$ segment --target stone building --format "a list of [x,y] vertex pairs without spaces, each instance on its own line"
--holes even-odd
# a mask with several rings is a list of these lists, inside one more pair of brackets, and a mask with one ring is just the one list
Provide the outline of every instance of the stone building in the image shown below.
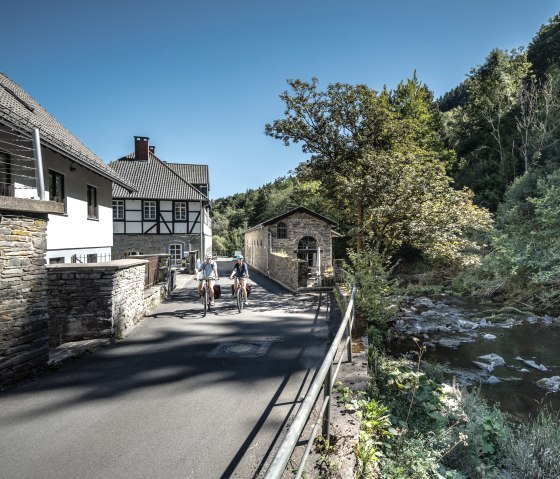
[[304,207],[297,207],[283,214],[270,219],[250,229],[245,232],[245,254],[246,260],[252,267],[293,291],[305,288],[322,286],[327,284],[332,274],[333,257],[332,238],[341,236],[334,229],[338,225],[334,221]]

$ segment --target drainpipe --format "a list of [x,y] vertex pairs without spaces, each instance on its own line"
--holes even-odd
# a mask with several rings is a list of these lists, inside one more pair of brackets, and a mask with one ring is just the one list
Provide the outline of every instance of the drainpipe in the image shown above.
[[205,255],[204,246],[204,216],[203,203],[201,199],[200,204],[200,257],[202,262],[203,260]]
[[270,256],[268,255],[272,254],[272,237],[271,233],[269,229],[267,229],[268,238],[268,243],[267,254],[266,259],[267,257],[267,263],[266,267],[267,275],[268,276],[270,277],[269,266],[269,262]]
[[45,196],[44,181],[43,172],[42,157],[40,141],[39,130],[38,128],[33,128],[33,144],[35,161],[36,173],[36,177],[38,190],[39,200],[45,200]]

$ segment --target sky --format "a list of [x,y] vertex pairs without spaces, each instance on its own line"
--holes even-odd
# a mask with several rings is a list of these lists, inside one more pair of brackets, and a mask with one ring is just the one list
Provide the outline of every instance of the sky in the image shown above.
[[373,89],[393,88],[414,74],[439,97],[461,83],[472,68],[482,64],[492,48],[509,49],[527,46],[542,25],[560,11],[560,0],[286,0],[278,1],[234,0],[151,0],[29,0],[2,4],[2,41],[0,45],[0,70],[21,86],[52,115],[107,164],[133,151],[133,136],[148,136],[159,158],[167,162],[209,164],[211,199],[257,188],[289,173],[306,158],[298,144],[287,147],[263,133],[266,124],[283,117],[284,106],[278,96],[289,87],[285,80],[318,78],[320,90],[332,83],[366,84]]

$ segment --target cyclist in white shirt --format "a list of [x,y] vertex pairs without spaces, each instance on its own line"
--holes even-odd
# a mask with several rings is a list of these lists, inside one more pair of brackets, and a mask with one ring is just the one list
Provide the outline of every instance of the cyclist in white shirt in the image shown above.
[[[199,264],[195,278],[196,280],[200,280],[204,279],[208,280],[209,291],[210,299],[210,306],[214,306],[214,288],[215,282],[218,278],[218,274],[217,265],[212,259],[212,255],[208,252],[205,256],[205,261]],[[198,286],[198,291],[201,296],[204,294],[203,289],[203,281],[199,281]]]

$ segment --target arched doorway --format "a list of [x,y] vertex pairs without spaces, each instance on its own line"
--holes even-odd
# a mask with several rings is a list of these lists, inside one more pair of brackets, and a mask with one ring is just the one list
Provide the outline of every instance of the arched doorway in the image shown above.
[[318,271],[320,271],[320,250],[316,239],[310,236],[304,236],[298,243],[297,253],[298,263],[298,287],[308,287],[314,285],[318,276]]

